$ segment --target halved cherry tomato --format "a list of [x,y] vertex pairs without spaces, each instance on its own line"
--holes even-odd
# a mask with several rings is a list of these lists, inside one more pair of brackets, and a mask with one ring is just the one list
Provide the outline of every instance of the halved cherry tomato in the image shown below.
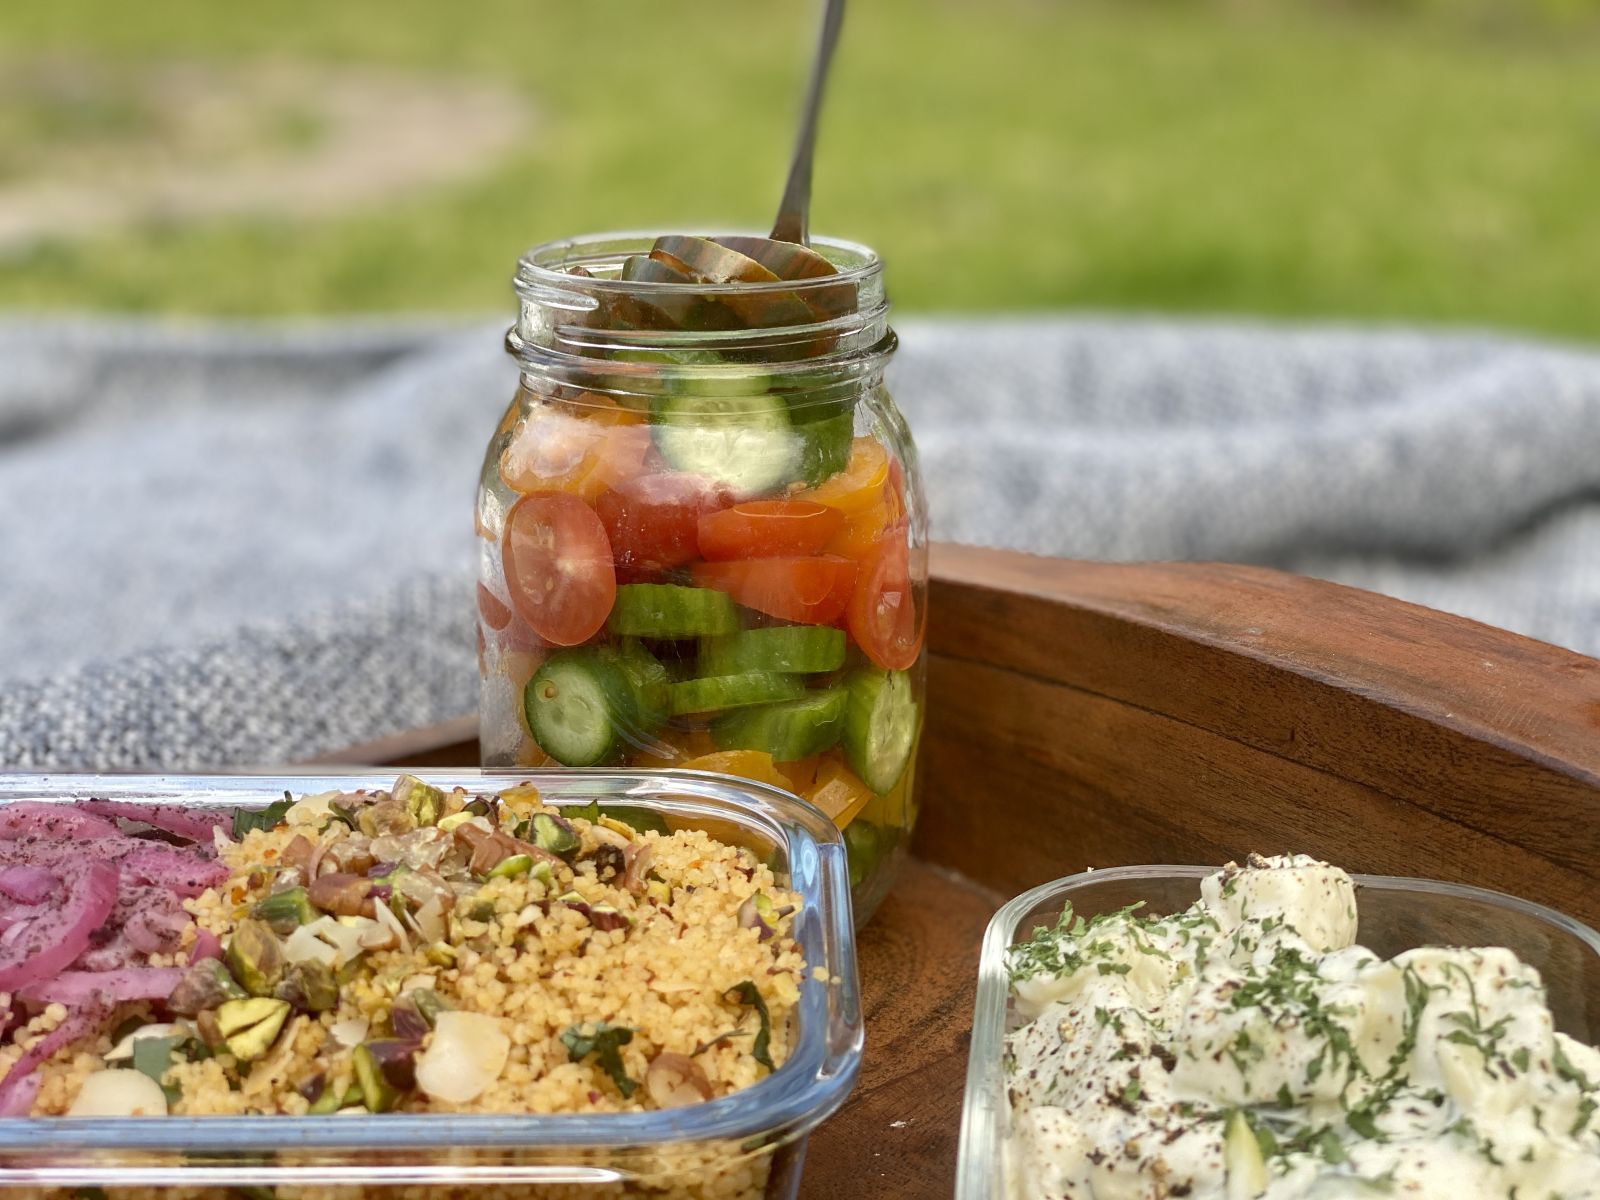
[[510,509],[502,542],[502,563],[513,609],[543,640],[558,646],[578,645],[603,628],[615,598],[616,580],[609,540],[597,515],[577,497],[557,492],[524,496]]
[[614,424],[607,420],[581,418],[551,407],[540,407],[530,412],[500,457],[500,474],[508,486],[521,493],[566,492],[591,502],[608,488],[639,475],[652,442],[648,427],[638,424]]
[[780,557],[697,563],[690,570],[695,585],[726,591],[737,603],[786,621],[811,624],[830,624],[838,620],[850,599],[857,571],[856,563],[832,556]]
[[627,479],[599,495],[594,504],[611,544],[619,577],[625,582],[645,581],[697,557],[699,523],[705,514],[732,499],[727,492],[702,477],[673,473]]
[[493,631],[504,630],[511,622],[513,614],[509,608],[481,582],[477,584],[477,601],[479,612],[484,624]]
[[919,606],[913,588],[906,526],[897,524],[885,532],[871,558],[862,564],[862,577],[850,600],[846,626],[852,638],[875,665],[887,670],[906,670],[915,663],[923,645],[925,604]]
[[813,555],[820,551],[845,520],[841,511],[810,500],[765,500],[746,502],[699,518],[698,543],[701,557],[720,561],[746,558]]
[[861,512],[878,502],[883,488],[889,477],[889,456],[883,446],[872,437],[856,437],[854,441],[850,457],[844,469],[813,488],[796,493],[792,498],[809,500],[838,509],[848,515]]

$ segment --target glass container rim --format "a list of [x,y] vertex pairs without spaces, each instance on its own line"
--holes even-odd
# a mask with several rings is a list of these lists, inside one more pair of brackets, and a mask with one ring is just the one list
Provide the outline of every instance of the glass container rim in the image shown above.
[[[1000,1106],[1004,1101],[1003,1076],[1000,1072],[1010,991],[1006,957],[1021,921],[1038,906],[1067,897],[1086,884],[1108,881],[1145,882],[1202,879],[1219,871],[1217,865],[1137,864],[1082,871],[1038,885],[1005,902],[990,919],[982,939],[958,1147],[955,1200],[991,1200],[1008,1194],[998,1174],[1003,1172],[1000,1143]],[[1362,891],[1406,892],[1473,901],[1532,918],[1573,937],[1600,959],[1600,931],[1549,906],[1493,889],[1411,876],[1350,873],[1358,898]]]
[[[627,1153],[724,1141],[778,1145],[803,1135],[844,1103],[860,1071],[863,1026],[844,845],[837,828],[819,809],[793,795],[757,782],[695,770],[378,769],[311,766],[259,774],[188,774],[0,773],[0,803],[25,800],[60,802],[89,797],[128,801],[189,802],[209,808],[338,788],[387,787],[402,772],[445,787],[531,782],[546,799],[627,804],[743,821],[744,826],[770,835],[785,849],[792,888],[803,901],[794,936],[807,948],[796,1040],[783,1065],[749,1087],[685,1108],[635,1113],[569,1114],[378,1114],[333,1120],[275,1115],[136,1118],[0,1117],[0,1156],[42,1151],[183,1151],[247,1153],[466,1149]],[[39,1182],[25,1167],[11,1165],[4,1174]],[[118,1165],[107,1161],[101,1182],[118,1177]],[[827,968],[827,981],[815,977],[818,966]]]

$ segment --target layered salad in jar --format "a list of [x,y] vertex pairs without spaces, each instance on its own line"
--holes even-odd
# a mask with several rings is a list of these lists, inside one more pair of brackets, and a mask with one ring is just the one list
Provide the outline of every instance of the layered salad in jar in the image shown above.
[[926,572],[925,525],[909,436],[882,387],[880,369],[894,343],[880,312],[861,315],[859,293],[822,254],[765,239],[664,237],[643,253],[564,269],[579,299],[593,280],[594,309],[551,317],[544,283],[510,339],[523,360],[522,383],[486,455],[478,505],[482,741],[485,766],[674,766],[738,774],[800,794],[819,806],[845,831],[857,891],[876,877],[912,822],[912,764],[920,732]]

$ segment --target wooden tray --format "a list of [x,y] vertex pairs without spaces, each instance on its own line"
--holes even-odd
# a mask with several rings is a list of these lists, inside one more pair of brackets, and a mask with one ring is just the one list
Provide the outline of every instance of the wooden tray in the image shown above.
[[[1429,876],[1510,890],[1600,926],[1600,662],[1482,625],[1367,593],[1266,570],[1205,564],[1101,565],[954,546],[933,548],[928,721],[920,776],[925,801],[911,862],[858,944],[868,1033],[862,1078],[848,1105],[811,1138],[802,1196],[950,1196],[979,942],[991,912],[1013,893],[1086,867],[1145,862],[1218,863],[1251,852],[1307,851],[1359,871]],[[328,755],[327,762],[426,765],[476,764],[476,717]]]

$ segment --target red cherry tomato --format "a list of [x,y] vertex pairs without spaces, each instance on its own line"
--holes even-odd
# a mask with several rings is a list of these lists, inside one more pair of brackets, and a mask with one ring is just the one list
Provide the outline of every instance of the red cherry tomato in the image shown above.
[[857,570],[853,562],[832,556],[780,557],[697,563],[690,569],[695,585],[725,591],[739,604],[787,621],[811,624],[831,624],[839,619],[849,601]]
[[915,664],[923,644],[925,631],[925,605],[918,605],[913,589],[906,527],[898,524],[884,533],[873,556],[862,565],[862,577],[849,602],[847,628],[852,638],[874,664],[886,670],[906,670]]
[[578,645],[603,628],[615,598],[616,580],[610,544],[602,522],[584,502],[571,494],[547,493],[522,497],[509,512],[502,541],[502,561],[513,609],[545,642],[560,646]]
[[698,555],[698,524],[703,515],[732,498],[705,479],[681,474],[646,475],[621,482],[598,497],[595,509],[608,535],[619,577],[626,581],[647,580],[693,559]]
[[483,622],[489,629],[496,631],[504,630],[511,622],[513,615],[510,609],[481,582],[477,586],[477,600],[479,612]]
[[700,518],[698,532],[699,552],[705,559],[721,561],[747,558],[816,555],[844,522],[844,515],[839,511],[816,502],[804,500],[767,500],[746,502]]

